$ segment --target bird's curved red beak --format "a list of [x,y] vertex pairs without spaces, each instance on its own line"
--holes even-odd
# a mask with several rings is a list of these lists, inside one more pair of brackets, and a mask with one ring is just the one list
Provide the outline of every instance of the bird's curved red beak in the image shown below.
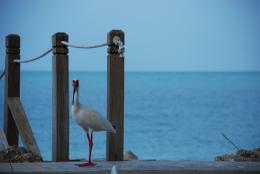
[[73,80],[72,83],[73,88],[73,92],[72,105],[74,105],[74,98],[75,92],[79,85],[79,80],[75,79],[77,80]]

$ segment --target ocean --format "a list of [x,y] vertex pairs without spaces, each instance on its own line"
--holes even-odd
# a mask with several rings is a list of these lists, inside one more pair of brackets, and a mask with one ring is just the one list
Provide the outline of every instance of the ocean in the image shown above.
[[[234,153],[236,149],[221,135],[223,131],[235,144],[241,148],[246,149],[254,148],[260,146],[260,133],[259,129],[260,121],[260,72],[254,72],[136,72],[126,72],[125,77],[125,150],[132,150],[140,159],[177,160],[214,160],[214,157],[220,155],[228,153]],[[51,160],[52,100],[52,77],[51,72],[22,72],[21,77],[21,99],[38,144],[42,153],[44,160]],[[78,78],[80,81],[80,102],[99,111],[104,116],[106,116],[106,102],[107,76],[105,72],[70,72],[70,83],[73,78]],[[84,132],[75,122],[70,114],[70,159],[78,159],[87,158],[88,152],[87,140]],[[106,133],[94,133],[94,137],[93,158],[105,158],[106,142]],[[0,82],[0,123],[2,128],[3,122],[3,97],[4,89],[3,79]],[[72,87],[69,83],[70,91],[70,103],[72,98]]]

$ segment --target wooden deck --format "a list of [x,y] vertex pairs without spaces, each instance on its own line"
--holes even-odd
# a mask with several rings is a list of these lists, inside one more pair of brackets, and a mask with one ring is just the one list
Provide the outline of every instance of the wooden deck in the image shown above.
[[31,163],[12,163],[12,168],[9,163],[0,163],[0,173],[38,173],[36,174],[47,173],[52,174],[56,173],[73,174],[109,174],[111,169],[113,165],[117,165],[118,173],[121,174],[157,174],[155,173],[164,174],[221,174],[260,174],[260,163],[254,162],[226,162],[204,161],[122,161],[120,162],[97,162],[97,165],[94,167],[79,167],[74,164],[78,162],[53,162]]

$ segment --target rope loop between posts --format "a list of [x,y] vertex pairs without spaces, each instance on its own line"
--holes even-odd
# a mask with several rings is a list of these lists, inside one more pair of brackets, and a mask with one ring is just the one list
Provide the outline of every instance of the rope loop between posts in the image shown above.
[[13,62],[20,63],[26,63],[34,61],[39,59],[50,53],[53,49],[54,48],[51,48],[49,49],[39,56],[29,59],[22,60],[18,59],[13,60]]
[[[69,44],[68,42],[62,41],[61,42],[61,43],[69,47],[85,49],[89,49],[103,47],[109,45],[106,43],[96,45],[88,46],[80,46]],[[19,63],[26,63],[34,61],[39,59],[45,56],[50,53],[53,49],[54,48],[51,48],[49,49],[39,56],[29,59],[22,60],[18,59],[13,60],[14,62]],[[118,46],[118,53],[121,55],[118,57],[123,57],[124,51],[124,46],[122,41],[121,41],[119,36],[115,36],[113,39],[113,43],[117,46]]]
[[65,41],[61,41],[62,44],[67,46],[70,47],[84,49],[89,49],[103,47],[109,45],[106,43],[97,45],[89,46],[81,46],[69,44],[69,43]]
[[[108,43],[98,44],[99,45],[85,46],[80,46],[69,44],[68,42],[62,41],[61,42],[61,43],[69,47],[85,49],[99,48],[100,47],[108,46]],[[52,50],[53,52],[53,48],[51,48],[49,49],[40,55],[36,57],[29,59],[22,60],[18,59],[14,59],[13,62],[20,63],[26,63],[34,61],[39,59],[45,56],[51,52]],[[113,39],[113,43],[117,46],[118,46],[118,52],[120,55],[118,56],[122,58],[124,55],[124,45],[119,36],[115,36]],[[5,74],[6,73],[4,69],[0,77],[0,81],[2,78]]]
[[[65,45],[69,47],[84,49],[88,49],[97,48],[101,47],[108,46],[108,43],[101,44],[89,46],[84,46],[74,45],[69,43],[65,41],[61,41],[61,44]],[[113,39],[113,43],[117,46],[118,46],[118,53],[121,55],[118,57],[123,57],[124,55],[124,45],[122,41],[121,41],[119,36],[115,36]]]

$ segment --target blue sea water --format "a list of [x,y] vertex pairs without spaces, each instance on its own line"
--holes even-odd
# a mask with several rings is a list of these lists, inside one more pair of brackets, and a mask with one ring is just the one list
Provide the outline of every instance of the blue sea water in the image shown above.
[[[223,132],[241,148],[254,148],[260,146],[260,133],[259,129],[260,121],[260,73],[256,72],[245,73],[241,72],[227,73],[204,73],[178,72],[127,72],[125,76],[125,150],[131,149],[135,153],[142,159],[198,160],[213,160],[215,156],[227,153],[232,153],[236,150],[222,137],[221,132]],[[21,79],[21,99],[44,159],[51,160],[52,91],[52,77],[50,72],[22,72]],[[80,102],[96,109],[106,117],[106,87],[107,77],[105,72],[72,72],[70,75],[70,80],[77,77],[80,81]],[[83,131],[75,122],[70,114],[70,159],[87,158],[88,149],[86,137]],[[105,158],[105,144],[106,138],[105,133],[94,133],[93,158]],[[0,124],[3,125],[3,82],[1,79],[0,84]],[[72,89],[70,84],[70,102],[72,95]]]

